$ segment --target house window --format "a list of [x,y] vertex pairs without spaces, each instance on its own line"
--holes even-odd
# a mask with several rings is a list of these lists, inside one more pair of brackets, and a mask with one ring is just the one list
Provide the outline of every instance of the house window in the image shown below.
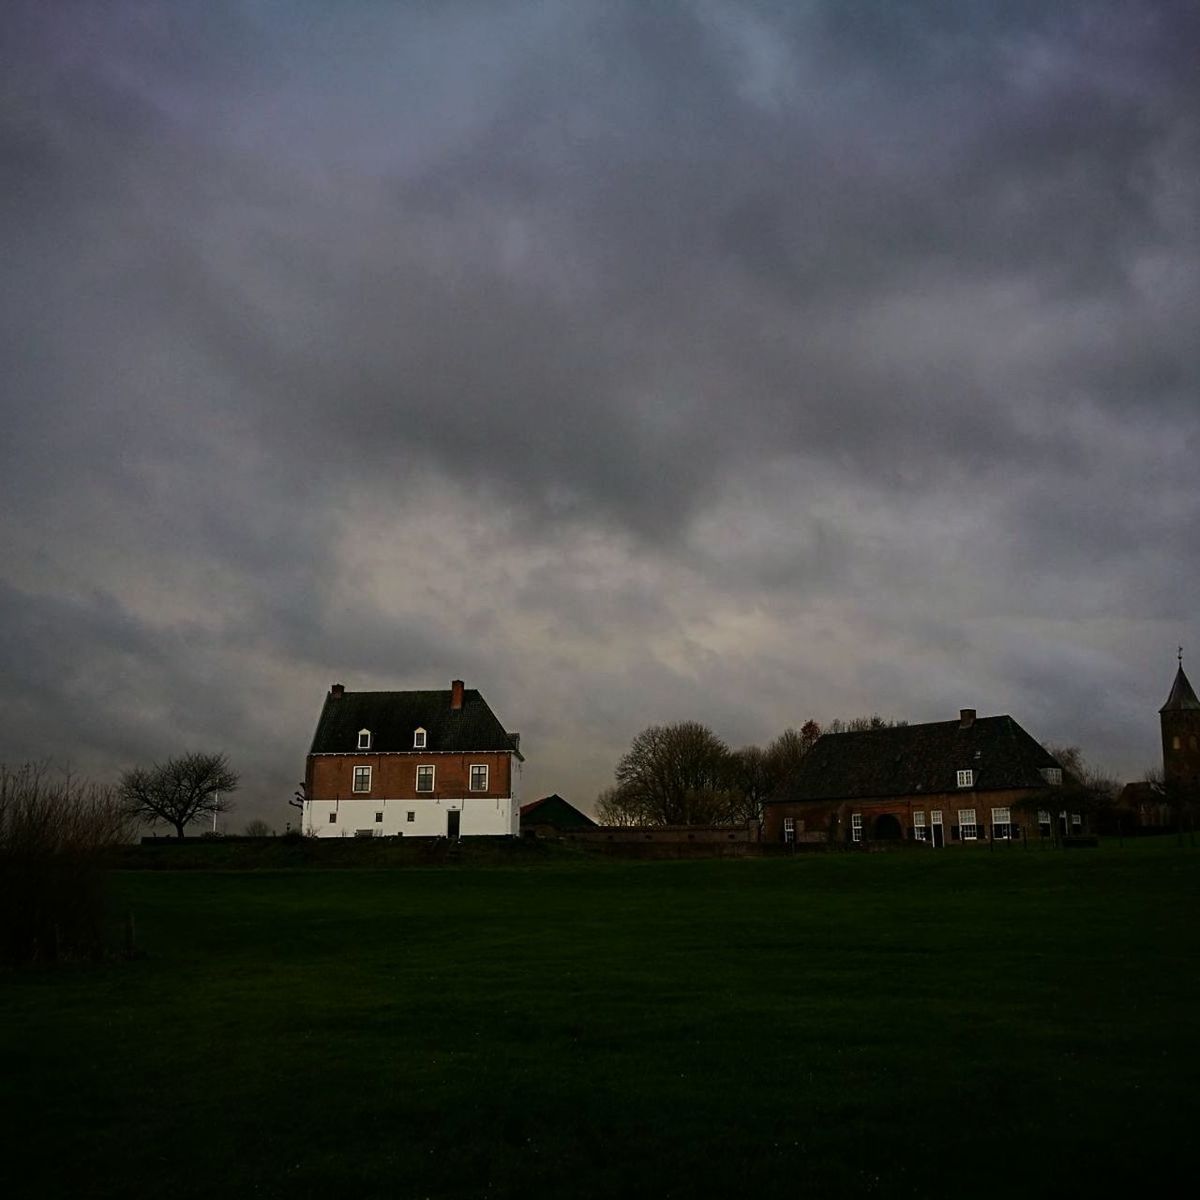
[[957,786],[960,788],[969,788],[973,786],[973,770],[957,770]]
[[375,816],[375,823],[382,823],[384,815],[382,811],[376,811]]
[[926,814],[923,812],[914,812],[912,818],[913,826],[914,840],[921,841],[925,841],[927,837],[926,822]]
[[1039,835],[1042,839],[1051,837],[1051,813],[1047,810],[1039,810],[1037,815]]
[[1174,736],[1172,740],[1172,748],[1175,750],[1181,750],[1181,738],[1178,736]]
[[1080,813],[1070,813],[1070,823],[1072,835],[1079,835],[1082,831],[1082,818]]
[[357,838],[370,838],[374,836],[374,831],[370,827],[365,829],[356,829],[354,836]]
[[785,817],[783,821],[783,839],[785,843],[790,843],[794,842],[795,836],[795,819],[792,817]]
[[372,768],[369,766],[355,766],[353,769],[353,780],[352,789],[354,793],[369,793],[371,789],[371,782]]
[[1010,840],[1012,836],[1011,810],[1007,807],[993,808],[991,812],[993,838],[997,840]]
[[978,827],[976,821],[976,809],[970,809],[958,810],[960,836],[961,840],[978,840]]
[[426,730],[423,728],[417,728],[414,732],[414,738],[413,745],[414,749],[419,749],[426,748],[427,739],[426,736]]
[[435,768],[431,765],[421,765],[416,768],[416,792],[421,793],[432,793],[434,789]]
[[470,767],[470,790],[475,792],[488,790],[488,766],[485,764],[475,764]]
[[337,817],[336,812],[329,812],[329,823],[337,823]]
[[370,748],[371,744],[371,735],[370,731],[366,729],[361,729],[358,734],[358,741],[357,748],[360,750],[366,750]]
[[1044,767],[1039,770],[1047,784],[1054,786],[1061,786],[1062,782],[1062,772],[1060,768],[1052,767]]
[[861,813],[854,813],[851,817],[851,834],[853,842],[858,843],[862,841],[862,830],[863,826]]
[[415,811],[409,809],[406,813],[406,822],[411,823],[415,822]]

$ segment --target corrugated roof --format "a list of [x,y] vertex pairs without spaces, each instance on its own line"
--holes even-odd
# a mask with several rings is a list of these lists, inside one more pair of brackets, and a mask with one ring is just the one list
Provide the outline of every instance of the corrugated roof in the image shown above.
[[1061,765],[1009,715],[976,718],[969,724],[950,721],[821,736],[803,760],[797,773],[773,800],[822,800],[911,795],[957,790],[957,771],[972,770],[974,791],[1047,786],[1040,769]]
[[507,733],[477,689],[464,689],[462,709],[451,709],[451,689],[424,691],[332,692],[327,694],[309,753],[356,753],[359,732],[365,728],[371,732],[370,753],[413,752],[415,731],[419,728],[426,730],[426,750],[433,752],[484,752],[516,751],[515,735]]

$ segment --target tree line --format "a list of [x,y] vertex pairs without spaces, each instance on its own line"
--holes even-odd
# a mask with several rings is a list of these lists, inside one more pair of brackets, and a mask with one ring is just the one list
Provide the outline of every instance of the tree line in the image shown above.
[[798,729],[790,727],[765,746],[751,745],[733,750],[709,728],[695,721],[650,726],[637,735],[615,769],[615,784],[598,795],[595,814],[602,824],[624,826],[739,824],[762,819],[764,800],[786,787],[817,740],[824,734],[888,728],[902,723],[874,716],[832,720],[824,729],[810,717]]

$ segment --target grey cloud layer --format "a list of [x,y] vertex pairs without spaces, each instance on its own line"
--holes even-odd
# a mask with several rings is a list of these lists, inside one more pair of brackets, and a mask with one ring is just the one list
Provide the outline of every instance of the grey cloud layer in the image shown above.
[[[0,300],[7,436],[3,442],[5,670],[28,684],[4,758],[49,752],[44,716],[66,710],[93,759],[109,766],[178,738],[238,740],[265,797],[293,775],[326,674],[413,686],[460,672],[505,691],[508,722],[546,733],[544,787],[593,789],[598,763],[643,722],[675,711],[724,723],[734,739],[769,736],[789,720],[863,708],[931,719],[956,700],[1037,713],[1046,735],[1102,744],[1130,771],[1154,750],[1152,720],[1135,712],[1161,690],[1163,648],[1195,631],[1200,276],[1200,88],[1192,65],[1200,24],[1189,5],[760,5],[645,5],[247,6],[18,6],[3,43],[0,174],[7,279]],[[99,715],[87,665],[115,686],[133,678],[149,700],[130,728]],[[278,731],[258,705],[281,686],[312,690]],[[1130,703],[1081,702],[1124,676]],[[1025,651],[1033,621],[1051,623],[1034,660]],[[477,588],[437,581],[452,570],[474,574]],[[590,741],[586,771],[562,747]]]

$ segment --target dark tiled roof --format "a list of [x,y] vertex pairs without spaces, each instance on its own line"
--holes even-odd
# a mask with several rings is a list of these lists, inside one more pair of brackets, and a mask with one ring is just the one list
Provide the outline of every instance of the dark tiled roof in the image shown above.
[[309,753],[356,753],[359,730],[371,731],[371,753],[414,751],[414,731],[419,728],[426,729],[426,750],[436,752],[516,751],[515,735],[507,733],[477,689],[464,689],[462,709],[451,710],[451,689],[426,691],[356,692],[327,695]]
[[1039,768],[1061,765],[1008,715],[976,719],[965,728],[959,720],[822,736],[815,744],[790,782],[772,799],[777,801],[847,799],[956,791],[958,770],[973,770],[975,791],[1047,786]]
[[561,828],[574,828],[594,826],[596,822],[555,793],[521,806],[520,817],[522,823],[532,825],[550,825]]
[[1169,697],[1159,712],[1183,710],[1200,710],[1200,703],[1180,663]]

